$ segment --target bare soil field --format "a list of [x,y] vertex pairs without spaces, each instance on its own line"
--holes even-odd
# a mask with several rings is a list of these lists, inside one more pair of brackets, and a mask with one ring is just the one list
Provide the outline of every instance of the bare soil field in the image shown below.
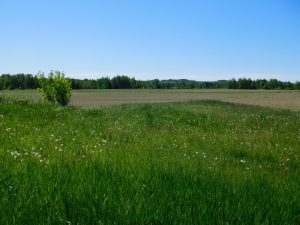
[[[194,100],[219,100],[227,102],[242,104],[256,105],[275,108],[288,109],[295,111],[300,111],[300,91],[268,91],[234,90],[223,90],[217,89],[219,90],[77,90],[72,92],[71,105],[80,107],[95,108],[105,106],[125,104],[148,103],[153,103],[176,102]],[[9,95],[13,95],[32,98],[36,100],[40,100],[40,94],[34,90],[20,90],[16,91],[1,91],[0,94]]]

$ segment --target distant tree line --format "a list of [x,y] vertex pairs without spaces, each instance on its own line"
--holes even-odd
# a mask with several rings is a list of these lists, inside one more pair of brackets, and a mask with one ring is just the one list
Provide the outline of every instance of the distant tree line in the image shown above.
[[[76,79],[70,78],[72,89],[138,89],[142,88],[147,89],[212,89],[216,88],[237,89],[269,89],[292,90],[300,90],[300,82],[293,83],[289,82],[283,82],[276,79],[269,79],[271,80],[261,79],[254,80],[245,78],[226,80],[222,80],[209,82],[189,80],[185,79],[173,80],[158,80],[158,79],[142,81],[126,76],[116,76],[112,78],[104,77],[97,79]],[[38,77],[31,74],[17,74],[13,75],[7,74],[0,75],[0,90],[7,89],[13,90],[14,89],[35,89],[39,87]]]
[[0,77],[0,90],[5,89],[12,89],[10,90],[17,89],[35,89],[40,86],[39,85],[38,81],[37,76],[33,76],[32,74],[18,74],[14,75],[6,74],[2,74]]
[[254,80],[243,78],[241,78],[237,80],[233,79],[226,81],[226,83],[225,87],[231,89],[273,89],[290,90],[297,89],[295,90],[300,90],[300,82],[293,83],[289,82],[283,82],[276,79],[269,79],[271,80],[261,79]]

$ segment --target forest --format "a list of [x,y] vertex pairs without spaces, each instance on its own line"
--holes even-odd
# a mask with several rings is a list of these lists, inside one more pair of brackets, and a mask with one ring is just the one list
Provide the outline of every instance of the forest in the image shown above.
[[[157,79],[151,80],[137,80],[132,77],[121,75],[119,75],[112,78],[106,77],[102,77],[98,79],[78,79],[70,78],[72,86],[72,89],[144,89],[217,89],[221,88],[230,89],[267,89],[290,90],[300,90],[300,82],[285,82],[275,79],[265,80],[267,79],[259,79],[253,80],[249,78],[243,78],[227,80],[209,81],[199,81],[183,79],[177,79],[161,80]],[[18,89],[35,89],[39,87],[38,79],[36,75],[19,73],[21,74],[2,74],[0,77],[0,90],[7,89],[11,90]]]

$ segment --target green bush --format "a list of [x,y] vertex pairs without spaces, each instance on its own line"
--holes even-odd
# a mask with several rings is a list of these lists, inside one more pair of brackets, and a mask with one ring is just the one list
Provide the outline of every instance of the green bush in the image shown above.
[[41,87],[40,86],[39,90],[44,98],[42,99],[53,103],[57,103],[64,106],[68,104],[70,100],[71,94],[71,81],[66,78],[65,77],[64,73],[59,71],[50,71],[47,78],[46,76],[45,78],[44,74],[39,74],[38,76],[38,80]]

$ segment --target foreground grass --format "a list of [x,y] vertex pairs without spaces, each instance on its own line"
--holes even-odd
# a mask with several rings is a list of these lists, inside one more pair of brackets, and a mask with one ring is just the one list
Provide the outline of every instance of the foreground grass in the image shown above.
[[11,101],[0,99],[0,224],[242,224],[300,224],[300,112],[278,111],[251,106],[246,106],[207,101],[167,104],[119,106],[95,110],[87,110]]

